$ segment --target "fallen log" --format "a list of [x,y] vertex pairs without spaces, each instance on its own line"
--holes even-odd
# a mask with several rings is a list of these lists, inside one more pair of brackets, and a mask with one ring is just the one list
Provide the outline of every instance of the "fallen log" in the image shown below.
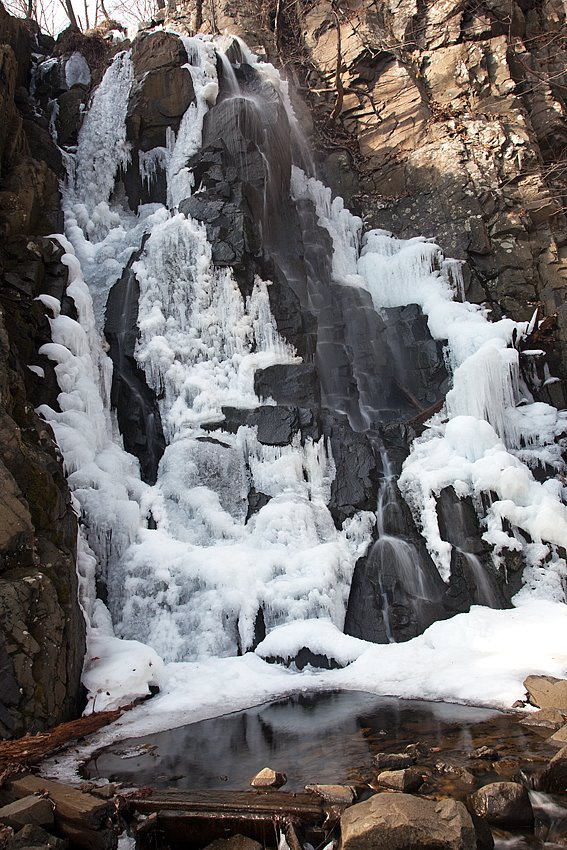
[[239,791],[219,790],[199,791],[157,790],[151,791],[135,792],[127,796],[126,805],[129,810],[144,814],[155,812],[181,810],[187,812],[214,814],[239,814],[246,813],[251,815],[289,817],[316,822],[325,818],[324,801],[313,794],[278,791]]
[[166,845],[176,850],[196,850],[216,840],[239,834],[258,841],[265,847],[277,847],[281,833],[285,834],[290,850],[300,850],[302,845],[298,833],[320,843],[336,823],[340,814],[336,806],[329,807],[324,800],[311,793],[295,793],[279,791],[165,791],[148,789],[128,796],[124,806],[132,814],[147,815],[148,819],[140,824],[138,834],[142,849],[155,847],[155,835],[161,833]]
[[19,766],[34,766],[39,764],[43,759],[64,747],[71,742],[94,733],[103,727],[117,720],[126,708],[109,711],[99,712],[67,722],[62,723],[45,732],[40,732],[34,735],[27,735],[16,739],[0,741],[0,787],[2,783],[2,773],[9,773],[11,768],[17,770]]

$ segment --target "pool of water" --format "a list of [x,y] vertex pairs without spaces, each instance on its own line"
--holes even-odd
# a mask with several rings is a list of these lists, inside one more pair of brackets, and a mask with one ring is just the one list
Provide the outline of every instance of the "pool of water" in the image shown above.
[[[400,752],[408,745],[421,742],[426,753],[418,759],[429,775],[424,790],[428,793],[461,797],[488,781],[518,778],[518,773],[535,771],[557,751],[532,730],[523,729],[515,715],[466,706],[374,696],[366,693],[345,691],[300,695],[141,738],[122,741],[96,753],[82,768],[85,778],[106,778],[129,785],[184,789],[247,789],[251,778],[266,765],[287,774],[286,790],[299,791],[308,783],[352,783],[363,786],[372,784],[377,773],[372,759],[378,752]],[[498,760],[469,759],[471,751],[484,746],[498,749]]]

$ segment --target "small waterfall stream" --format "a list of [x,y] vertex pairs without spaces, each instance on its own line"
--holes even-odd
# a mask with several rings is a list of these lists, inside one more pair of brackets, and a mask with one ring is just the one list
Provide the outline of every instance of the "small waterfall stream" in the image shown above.
[[[454,267],[429,239],[400,240],[382,231],[363,232],[362,223],[311,174],[285,83],[273,67],[256,59],[240,41],[183,38],[192,102],[168,127],[151,125],[140,105],[147,79],[139,50],[118,54],[93,97],[81,131],[64,197],[70,288],[79,308],[79,322],[54,318],[52,356],[61,385],[60,410],[41,409],[54,428],[82,515],[86,608],[93,612],[91,637],[116,648],[121,640],[143,642],[169,663],[228,657],[254,650],[263,636],[294,625],[307,643],[306,623],[367,640],[386,642],[413,638],[434,622],[476,604],[503,607],[515,594],[565,601],[567,518],[560,479],[540,483],[531,471],[544,463],[561,473],[565,415],[531,398],[521,407],[516,340],[526,327],[507,319],[490,323],[481,308],[453,298]],[[461,501],[470,501],[476,538],[483,541],[485,560],[443,530],[438,499],[452,487],[455,499],[445,499],[445,526],[457,525]],[[105,569],[97,568],[104,599],[95,601],[91,554],[100,560],[101,540],[106,541]],[[521,551],[523,578],[508,586],[509,555]],[[453,572],[458,555],[465,578],[456,608]],[[104,424],[93,432],[92,409]]]

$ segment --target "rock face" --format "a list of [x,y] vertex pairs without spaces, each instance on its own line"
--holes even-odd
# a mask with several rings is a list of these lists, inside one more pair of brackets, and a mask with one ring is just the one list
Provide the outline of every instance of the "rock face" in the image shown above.
[[42,118],[36,118],[25,89],[33,40],[23,22],[10,18],[0,4],[1,63],[0,110],[3,116],[0,138],[0,446],[0,738],[39,730],[76,715],[79,709],[81,672],[84,652],[84,621],[78,606],[75,568],[77,524],[52,432],[34,412],[34,406],[44,401],[57,409],[58,387],[51,362],[37,352],[42,344],[50,341],[49,314],[36,297],[42,293],[62,300],[62,312],[73,315],[74,305],[64,297],[68,270],[61,264],[62,249],[40,235],[61,229],[57,180],[61,175],[61,159]]
[[[270,55],[292,63],[313,111],[319,146],[327,151],[323,164],[327,180],[351,207],[364,213],[370,224],[406,237],[431,234],[449,256],[464,261],[462,285],[468,301],[489,303],[497,317],[504,313],[518,319],[528,319],[537,303],[556,325],[551,356],[552,373],[565,375],[567,358],[567,255],[561,163],[567,135],[564,89],[567,79],[566,9],[561,0],[547,0],[539,5],[489,0],[471,9],[455,1],[388,0],[378,5],[368,0],[338,8],[327,0],[317,0],[305,7],[298,3],[269,20],[251,1],[225,7],[215,25],[230,28]],[[542,399],[563,407],[565,395],[561,384],[550,384],[542,390]]]
[[385,850],[404,850],[409,847],[437,850],[453,848],[457,850],[473,850],[477,846],[475,830],[471,818],[463,804],[448,799],[435,801],[398,793],[382,793],[374,796],[365,802],[350,807],[341,817],[341,850],[371,850],[377,846]]
[[567,746],[564,746],[551,760],[542,777],[541,784],[544,789],[553,792],[563,792],[567,790]]

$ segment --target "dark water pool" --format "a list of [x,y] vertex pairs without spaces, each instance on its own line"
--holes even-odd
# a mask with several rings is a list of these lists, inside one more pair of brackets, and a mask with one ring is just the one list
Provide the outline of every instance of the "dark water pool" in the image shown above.
[[[135,786],[150,785],[156,788],[199,789],[247,789],[254,774],[266,766],[285,772],[288,778],[286,789],[301,790],[306,783],[371,783],[376,775],[372,757],[379,752],[399,752],[411,743],[422,742],[429,750],[418,762],[431,770],[429,792],[463,796],[483,782],[514,778],[520,770],[535,769],[557,751],[533,732],[522,727],[515,716],[484,709],[447,704],[379,697],[365,693],[342,691],[296,696],[146,737],[123,741],[97,753],[83,768],[85,778],[103,777]],[[482,746],[497,747],[499,759],[495,762],[469,759],[470,752]]]

